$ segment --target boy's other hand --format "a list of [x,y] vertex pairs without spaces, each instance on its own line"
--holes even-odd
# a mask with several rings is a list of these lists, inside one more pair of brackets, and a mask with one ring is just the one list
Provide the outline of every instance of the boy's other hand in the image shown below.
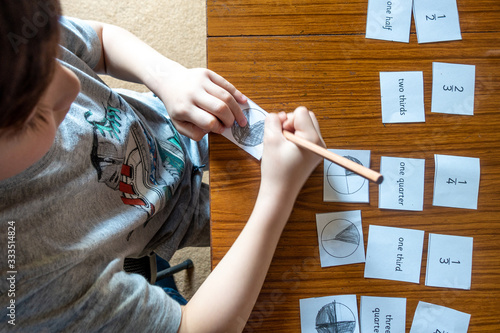
[[292,132],[296,135],[321,146],[325,147],[315,115],[304,107],[299,107],[292,113],[287,114],[284,112],[277,114],[269,114],[265,123],[264,148],[261,167],[262,175],[262,185],[271,187],[271,192],[275,195],[295,195],[299,192],[306,180],[323,158],[307,150],[298,147],[283,136],[282,131],[285,130]]
[[227,127],[231,127],[235,121],[241,126],[245,126],[247,121],[238,103],[242,104],[247,101],[246,97],[231,84],[221,76],[210,70],[201,68],[190,69],[182,68],[175,71],[175,77],[162,77],[161,91],[157,93],[164,103],[174,125],[180,133],[198,141],[208,132],[221,133]]

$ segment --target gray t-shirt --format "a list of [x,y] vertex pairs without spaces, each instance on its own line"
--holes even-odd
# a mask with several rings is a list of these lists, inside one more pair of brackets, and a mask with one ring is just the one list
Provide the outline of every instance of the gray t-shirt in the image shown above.
[[153,95],[122,91],[118,93],[106,86],[93,70],[100,58],[101,46],[95,30],[78,19],[61,18],[62,36],[60,62],[76,73],[81,83],[81,91],[60,127],[50,151],[38,162],[20,174],[0,182],[0,273],[0,330],[7,328],[22,332],[176,332],[180,323],[181,307],[160,288],[151,285],[141,276],[123,272],[124,257],[140,257],[154,250],[168,260],[177,248],[189,245],[208,245],[209,206],[207,186],[202,186],[200,165],[206,163],[207,141],[197,143],[179,135],[169,120],[163,103]]

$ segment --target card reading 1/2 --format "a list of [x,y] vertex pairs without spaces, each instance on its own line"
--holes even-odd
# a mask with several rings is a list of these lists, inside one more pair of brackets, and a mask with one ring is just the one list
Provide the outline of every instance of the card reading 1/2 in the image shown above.
[[434,234],[430,233],[429,236],[426,275],[426,280],[425,284],[429,286],[451,288],[464,289],[469,290],[471,286],[472,258],[473,246],[473,237],[468,237]]
[[368,5],[367,20],[365,37],[367,38],[400,42],[409,42],[411,20],[412,0],[369,0]]
[[420,159],[389,157],[382,156],[380,171],[384,176],[384,181],[379,186],[379,208],[386,209],[390,209],[419,211],[423,211],[424,189],[425,159]]
[[364,278],[374,278],[419,283],[422,256],[424,235],[424,231],[419,230],[369,225],[369,231]]
[[446,333],[467,333],[470,320],[470,315],[450,308],[420,301],[417,306],[410,331],[410,333],[419,333],[426,332],[439,333],[437,332]]
[[480,177],[480,159],[478,158],[456,156],[442,155],[435,154],[435,173],[434,182],[433,205],[437,206],[472,209],[477,209]]
[[240,106],[248,122],[245,127],[241,127],[235,122],[231,128],[226,128],[222,134],[222,135],[259,160],[262,158],[263,148],[264,124],[265,118],[267,117],[268,113],[255,103],[249,99],[247,99],[247,103]]
[[415,20],[415,24],[418,42],[421,43],[435,42],[457,40],[462,40],[457,5],[456,0],[442,0],[438,1],[434,0],[414,0],[413,7],[413,15]]
[[457,64],[434,62],[433,67],[432,97],[431,112],[466,115],[473,115],[474,111],[475,70],[475,65],[469,65]]
[[361,331],[364,333],[399,332],[406,332],[406,298],[379,297],[369,296],[361,296],[360,301],[360,317]]
[[380,83],[382,111],[382,123],[388,123],[425,122],[424,95],[423,72],[418,71],[412,72],[380,72]]

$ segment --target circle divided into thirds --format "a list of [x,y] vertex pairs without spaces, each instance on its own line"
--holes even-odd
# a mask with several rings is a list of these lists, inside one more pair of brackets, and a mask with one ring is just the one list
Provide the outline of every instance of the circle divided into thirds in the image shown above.
[[321,233],[321,244],[323,248],[330,256],[338,258],[344,258],[350,256],[358,249],[361,237],[358,228],[353,223],[345,219],[337,219],[331,221],[327,224],[326,224]]

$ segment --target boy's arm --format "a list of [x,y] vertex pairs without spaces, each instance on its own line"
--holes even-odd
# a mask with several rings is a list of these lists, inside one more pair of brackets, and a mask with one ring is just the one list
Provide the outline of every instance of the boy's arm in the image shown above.
[[316,119],[304,108],[299,108],[291,116],[271,114],[267,117],[264,138],[264,151],[262,159],[262,180],[254,210],[238,238],[224,257],[184,308],[179,332],[241,332],[254,306],[262,286],[281,234],[292,210],[296,198],[302,186],[310,174],[320,161],[319,157],[298,148],[282,136],[283,128],[290,130],[298,135],[316,143],[324,145],[320,136]]
[[98,64],[94,70],[98,73],[110,75],[119,79],[144,84],[162,100],[174,124],[179,132],[196,140],[201,139],[206,133],[211,132],[221,133],[225,127],[230,127],[236,121],[242,126],[246,126],[246,119],[237,103],[246,103],[246,97],[226,80],[217,74],[207,69],[188,69],[178,63],[167,58],[159,53],[126,30],[116,26],[93,21],[87,21],[97,33],[102,45],[102,54]]

